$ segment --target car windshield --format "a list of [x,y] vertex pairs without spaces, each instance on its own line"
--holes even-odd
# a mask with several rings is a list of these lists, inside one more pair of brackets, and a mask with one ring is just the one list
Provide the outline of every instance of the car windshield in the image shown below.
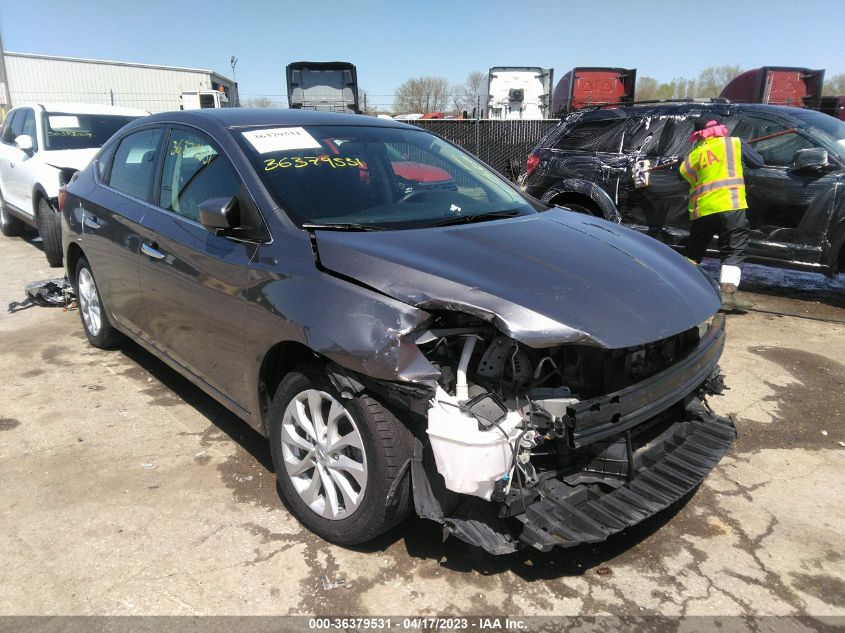
[[837,143],[839,155],[845,159],[845,122],[825,113],[811,110],[806,110],[793,115],[809,126],[820,130],[828,135]]
[[543,207],[534,205],[491,170],[465,152],[424,131],[372,126],[308,126],[238,129],[233,133],[278,204],[299,225],[330,225],[334,228],[377,228],[400,229],[485,220],[534,213]]
[[43,115],[43,123],[46,150],[59,150],[97,148],[101,147],[115,132],[137,117],[127,116],[49,112]]

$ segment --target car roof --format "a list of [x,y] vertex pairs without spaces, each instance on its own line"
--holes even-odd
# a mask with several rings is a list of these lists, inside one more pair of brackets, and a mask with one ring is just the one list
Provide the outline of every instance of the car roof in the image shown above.
[[583,117],[588,119],[621,118],[636,116],[689,116],[707,112],[724,116],[738,112],[749,112],[761,114],[767,114],[782,117],[793,117],[807,111],[806,109],[787,106],[751,103],[707,102],[669,102],[665,103],[641,104],[608,108],[600,108],[584,111],[577,111],[573,114],[583,113]]
[[212,122],[228,128],[277,125],[282,126],[331,125],[388,127],[418,130],[418,128],[397,122],[373,116],[297,109],[277,108],[236,108],[203,109],[167,112],[151,115],[145,122],[167,121],[200,124]]
[[129,116],[141,117],[149,114],[147,111],[139,109],[97,104],[73,103],[43,103],[26,104],[18,107],[26,107],[40,109],[48,113],[82,114]]

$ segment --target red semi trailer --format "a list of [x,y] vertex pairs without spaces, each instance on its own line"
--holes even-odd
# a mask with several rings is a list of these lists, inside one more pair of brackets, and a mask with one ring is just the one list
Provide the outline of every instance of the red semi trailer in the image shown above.
[[636,69],[597,67],[576,67],[561,78],[554,90],[552,101],[552,117],[564,117],[571,112],[587,106],[615,103],[633,103],[636,80]]
[[825,71],[794,67],[783,67],[767,66],[743,72],[728,83],[722,91],[720,97],[739,103],[762,103],[800,107],[818,110],[821,104],[821,97]]

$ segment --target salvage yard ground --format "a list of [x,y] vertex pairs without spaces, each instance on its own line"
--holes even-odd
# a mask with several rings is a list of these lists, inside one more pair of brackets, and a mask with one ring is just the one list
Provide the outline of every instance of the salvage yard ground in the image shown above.
[[[845,289],[841,280],[750,268],[748,297],[763,311],[728,317],[729,341],[722,364],[730,390],[710,402],[719,414],[734,416],[740,436],[728,455],[688,501],[603,544],[543,554],[531,549],[509,557],[491,557],[452,538],[443,544],[437,524],[413,518],[366,547],[346,549],[330,545],[303,529],[285,510],[278,499],[267,441],[134,343],[117,352],[103,352],[87,345],[77,313],[37,307],[8,313],[5,306],[21,299],[26,282],[57,276],[30,235],[29,241],[0,237],[0,534],[0,614],[345,614],[678,615],[845,615],[845,502]],[[790,288],[782,297],[767,279],[773,274]]]

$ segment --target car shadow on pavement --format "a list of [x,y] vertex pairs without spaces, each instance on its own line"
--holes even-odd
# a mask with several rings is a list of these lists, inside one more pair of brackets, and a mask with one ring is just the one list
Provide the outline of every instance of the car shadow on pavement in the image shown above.
[[274,472],[269,445],[266,439],[247,424],[192,383],[152,354],[134,342],[126,342],[121,350],[125,356],[146,371],[157,381],[202,415],[235,443],[239,445],[270,473]]
[[[527,581],[544,580],[568,576],[580,576],[595,568],[599,568],[641,543],[673,518],[679,512],[694,493],[691,493],[676,504],[639,524],[610,537],[605,542],[543,552],[528,547],[513,554],[501,556],[493,556],[454,537],[443,540],[442,526],[435,522],[412,516],[376,539],[365,544],[347,548],[355,551],[375,554],[393,548],[402,540],[408,556],[413,559],[437,561],[440,566],[455,572],[495,575],[508,572],[513,573]],[[242,448],[276,481],[268,440],[170,367],[134,342],[126,342],[122,349],[123,354],[186,404],[192,407],[230,439]],[[275,493],[280,509],[285,507],[276,487]],[[246,485],[255,485],[256,481],[251,481]]]

